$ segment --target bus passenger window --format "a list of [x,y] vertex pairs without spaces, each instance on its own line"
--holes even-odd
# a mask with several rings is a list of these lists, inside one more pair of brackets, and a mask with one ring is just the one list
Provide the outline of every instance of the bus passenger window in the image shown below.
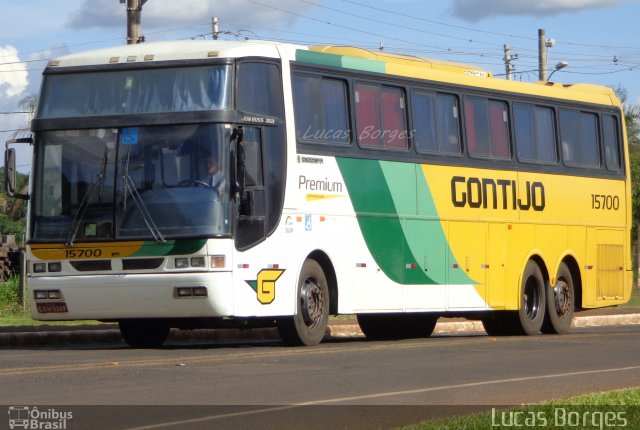
[[518,160],[526,162],[556,163],[556,150],[555,127],[553,109],[547,107],[543,107],[526,104],[516,103],[514,106],[514,123],[516,145]]
[[406,125],[405,104],[405,99],[403,90],[399,88],[366,84],[355,84],[356,118],[358,141],[362,147],[382,147],[392,149],[408,149],[408,133]]
[[412,103],[413,127],[412,132],[417,152],[422,153],[460,154],[460,140],[457,98],[453,95],[443,94],[431,94],[426,92],[414,91],[412,97]]
[[382,146],[382,140],[379,132],[382,128],[380,121],[380,114],[378,108],[379,106],[378,101],[379,87],[371,85],[357,84],[355,88],[356,118],[358,138],[360,145],[365,146]]
[[313,76],[293,75],[293,90],[296,130],[297,140],[302,141],[337,143],[350,144],[350,133],[347,109],[348,107],[346,85],[344,81]]
[[598,133],[597,118],[595,114],[566,109],[560,110],[560,129],[562,141],[562,152],[564,163],[569,166],[575,167],[592,168],[599,168]]
[[470,156],[480,158],[506,159],[510,158],[508,115],[507,104],[504,102],[475,97],[467,97],[465,100],[465,108],[467,139],[468,149]]
[[438,132],[439,147],[441,152],[451,154],[461,154],[460,141],[460,125],[458,101],[456,96],[445,94],[437,94],[436,99],[437,126]]
[[605,155],[606,169],[614,171],[620,170],[621,166],[619,152],[620,154],[618,123],[616,117],[612,115],[604,115],[602,119]]
[[436,135],[436,125],[434,96],[427,93],[418,92],[414,92],[412,96],[413,133],[416,150],[420,153],[431,153],[438,152],[438,141]]

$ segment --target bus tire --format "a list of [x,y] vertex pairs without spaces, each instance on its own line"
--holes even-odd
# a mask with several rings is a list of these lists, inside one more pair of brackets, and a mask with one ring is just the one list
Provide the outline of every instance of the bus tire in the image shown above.
[[391,340],[428,337],[432,334],[438,319],[437,315],[425,313],[406,313],[396,314],[357,314],[357,320],[361,330],[369,340]]
[[119,321],[119,327],[122,337],[129,346],[133,348],[156,348],[162,346],[169,335],[170,329],[168,325],[152,321],[136,320]]
[[540,268],[535,261],[530,260],[527,264],[523,273],[521,289],[520,305],[517,314],[516,329],[520,334],[531,335],[535,335],[540,333],[545,318],[546,300],[546,283]]
[[556,334],[566,333],[570,329],[574,314],[575,308],[575,289],[571,272],[566,264],[562,263],[559,268],[557,273],[555,286],[547,290],[547,306],[545,320],[542,329],[543,333]]
[[296,292],[296,310],[293,316],[278,319],[278,330],[281,337],[287,344],[297,346],[311,346],[319,344],[324,337],[328,326],[329,308],[330,303],[328,283],[323,270],[319,263],[312,259],[307,259],[302,266]]

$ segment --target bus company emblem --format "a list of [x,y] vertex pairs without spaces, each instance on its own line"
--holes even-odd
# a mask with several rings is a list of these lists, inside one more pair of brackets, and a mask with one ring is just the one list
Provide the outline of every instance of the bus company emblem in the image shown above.
[[271,304],[275,299],[276,282],[284,272],[284,269],[264,269],[259,272],[256,280],[249,281],[245,281],[257,294],[258,301],[262,304]]
[[546,205],[544,183],[527,181],[524,185],[524,193],[523,197],[518,197],[518,184],[515,180],[484,178],[453,176],[451,180],[451,196],[453,206],[460,207],[502,209],[543,211]]

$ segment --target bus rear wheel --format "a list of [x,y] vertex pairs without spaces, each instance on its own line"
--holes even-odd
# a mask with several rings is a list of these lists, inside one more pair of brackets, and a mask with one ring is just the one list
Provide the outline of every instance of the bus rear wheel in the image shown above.
[[421,313],[410,314],[406,313],[400,314],[357,314],[357,320],[362,331],[367,338],[374,340],[390,340],[429,337],[433,333],[438,317],[437,315]]
[[319,344],[324,338],[328,323],[329,309],[329,290],[327,280],[323,270],[319,263],[312,259],[307,259],[303,264],[299,278],[296,295],[296,308],[294,316],[278,319],[278,330],[281,337],[287,344],[298,346],[311,346]]
[[575,309],[575,291],[571,272],[566,264],[562,263],[559,268],[556,278],[556,282],[553,288],[547,290],[547,307],[545,321],[542,328],[543,333],[556,334],[566,333],[570,329]]
[[156,348],[162,346],[169,335],[170,329],[168,325],[153,321],[137,320],[125,320],[119,322],[119,327],[122,337],[129,346],[133,348]]

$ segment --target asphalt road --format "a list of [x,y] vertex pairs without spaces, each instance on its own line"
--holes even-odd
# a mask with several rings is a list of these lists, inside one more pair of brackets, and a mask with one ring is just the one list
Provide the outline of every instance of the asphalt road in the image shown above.
[[[432,417],[559,398],[581,393],[636,386],[640,386],[640,326],[614,326],[588,329],[575,329],[568,335],[526,337],[438,336],[427,339],[386,342],[370,342],[360,338],[330,341],[313,348],[290,348],[276,342],[195,344],[174,344],[157,350],[131,350],[118,345],[91,345],[79,347],[41,347],[29,349],[6,349],[1,353],[0,382],[0,405],[38,405],[41,410],[74,411],[66,428],[121,429],[125,428],[164,429],[207,428],[380,428],[416,422]],[[0,429],[8,424],[0,408]],[[127,405],[116,407],[92,407],[86,405]]]

